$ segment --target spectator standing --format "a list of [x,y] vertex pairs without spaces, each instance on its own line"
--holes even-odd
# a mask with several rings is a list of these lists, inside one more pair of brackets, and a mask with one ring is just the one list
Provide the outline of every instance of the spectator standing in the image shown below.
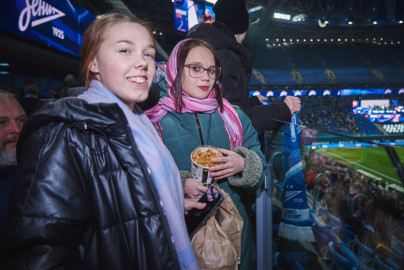
[[0,231],[2,230],[6,222],[8,203],[11,187],[16,171],[17,160],[16,157],[16,147],[22,127],[27,117],[16,97],[10,93],[0,90]]
[[79,87],[79,83],[76,79],[76,77],[72,74],[67,74],[64,79],[64,84],[61,90],[61,97],[65,97],[70,96],[69,94],[69,90],[70,88],[74,88]]
[[265,162],[264,157],[261,151],[256,131],[252,126],[251,121],[240,108],[235,108],[226,100],[222,98],[221,77],[221,71],[220,64],[213,48],[206,42],[196,39],[187,39],[178,43],[173,50],[167,64],[165,80],[168,87],[167,96],[160,99],[158,104],[145,112],[157,127],[163,140],[172,154],[178,167],[181,171],[184,185],[184,192],[192,198],[198,199],[207,189],[200,181],[193,178],[191,172],[190,157],[193,150],[197,147],[205,144],[217,147],[224,157],[211,158],[211,162],[216,162],[220,164],[209,168],[210,176],[214,178],[222,189],[229,194],[244,222],[241,243],[241,258],[240,269],[253,269],[252,252],[253,247],[252,226],[248,216],[250,194],[254,194],[263,182],[263,169]]
[[249,26],[249,15],[247,9],[245,0],[218,0],[213,8],[215,15],[215,22],[208,24],[202,23],[195,26],[188,32],[188,37],[201,39],[210,43],[215,49],[217,53],[222,67],[223,77],[223,97],[228,100],[231,104],[239,106],[250,118],[262,142],[265,130],[274,130],[282,124],[273,119],[278,119],[284,121],[290,121],[293,113],[300,110],[300,102],[299,98],[290,96],[286,97],[284,102],[279,104],[261,105],[261,102],[268,99],[262,96],[257,96],[249,97],[249,85],[252,68],[251,56],[247,48],[241,44],[244,39]]
[[34,83],[30,83],[25,86],[24,91],[24,95],[22,99],[21,104],[24,110],[28,117],[30,116],[37,106],[40,101],[39,96],[39,90],[38,86]]
[[185,226],[184,215],[184,199],[179,172],[172,157],[149,120],[135,104],[146,99],[155,75],[155,49],[153,35],[146,25],[133,16],[114,13],[105,15],[91,23],[84,34],[81,50],[81,68],[87,91],[76,98],[65,98],[46,105],[32,115],[24,126],[17,154],[19,161],[15,183],[12,188],[9,217],[0,251],[2,269],[127,269],[198,269]]

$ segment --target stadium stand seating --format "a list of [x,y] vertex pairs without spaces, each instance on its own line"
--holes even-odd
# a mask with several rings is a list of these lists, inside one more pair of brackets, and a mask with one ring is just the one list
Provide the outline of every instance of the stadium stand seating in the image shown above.
[[377,135],[382,134],[382,132],[368,119],[362,115],[359,115],[357,114],[353,116],[359,129],[361,134],[370,135],[368,134]]
[[376,254],[375,259],[377,263],[378,268],[376,269],[381,270],[399,270],[400,268],[400,266],[395,263],[391,261],[389,262],[385,262],[387,261],[383,260],[379,254]]
[[360,241],[358,237],[355,237],[355,238],[352,244],[352,249],[353,251],[361,261],[364,264],[370,267],[374,260],[374,256],[375,256],[374,250],[369,247],[368,247],[361,242]]
[[372,63],[374,67],[378,69],[382,73],[384,77],[384,81],[399,83],[404,75],[404,69],[400,64],[395,57],[396,53],[394,48],[388,51],[386,50],[375,50],[368,48],[361,48],[360,50],[356,49],[357,53],[364,54]]
[[339,269],[337,270],[344,269],[360,269],[360,265],[358,260],[351,250],[345,247],[341,246],[336,246],[334,242],[330,242],[329,241],[328,246],[331,256],[331,264],[330,269]]
[[[255,54],[253,60],[254,68],[264,75],[266,85],[312,85],[310,86],[331,84],[344,85],[368,85],[394,84],[398,85],[404,82],[404,53],[397,48],[391,48],[381,49],[373,46],[363,47],[338,47],[337,51],[334,47],[314,47],[316,48],[292,46],[294,47],[270,48],[267,52]],[[252,75],[251,80],[251,85],[259,85],[263,83]],[[292,69],[302,76],[300,81],[293,78]]]

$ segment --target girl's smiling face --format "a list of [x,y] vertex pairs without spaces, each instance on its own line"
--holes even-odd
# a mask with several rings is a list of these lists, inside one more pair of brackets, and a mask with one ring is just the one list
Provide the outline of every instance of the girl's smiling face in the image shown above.
[[212,67],[216,65],[214,57],[211,51],[203,46],[198,46],[191,49],[188,54],[185,61],[185,66],[182,73],[182,90],[189,95],[195,98],[201,99],[205,99],[209,94],[213,87],[215,83],[215,79],[210,78],[207,70],[204,70],[200,77],[196,78],[190,76],[190,64],[195,64],[205,69]]
[[120,99],[132,110],[135,103],[144,101],[148,96],[156,71],[155,62],[155,57],[156,51],[154,45],[153,39],[148,30],[138,23],[122,22],[112,26],[105,32],[104,39],[93,61],[90,65],[90,69],[95,75],[96,79],[103,83],[106,88]]

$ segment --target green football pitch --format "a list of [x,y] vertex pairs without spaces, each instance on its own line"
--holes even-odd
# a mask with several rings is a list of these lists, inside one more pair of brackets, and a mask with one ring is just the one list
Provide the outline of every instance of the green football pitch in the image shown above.
[[[385,149],[382,147],[367,147],[363,148],[341,148],[319,149],[315,151],[342,164],[347,166],[375,179],[381,179],[382,181],[402,187],[402,184]],[[402,165],[404,160],[404,147],[395,147],[395,149]]]

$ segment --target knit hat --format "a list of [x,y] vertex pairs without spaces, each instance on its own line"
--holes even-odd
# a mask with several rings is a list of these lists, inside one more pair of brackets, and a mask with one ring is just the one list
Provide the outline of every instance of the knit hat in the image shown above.
[[249,26],[249,16],[245,0],[218,0],[214,6],[213,10],[215,14],[215,21],[219,21],[227,25],[231,29],[234,34],[240,34],[246,32]]

